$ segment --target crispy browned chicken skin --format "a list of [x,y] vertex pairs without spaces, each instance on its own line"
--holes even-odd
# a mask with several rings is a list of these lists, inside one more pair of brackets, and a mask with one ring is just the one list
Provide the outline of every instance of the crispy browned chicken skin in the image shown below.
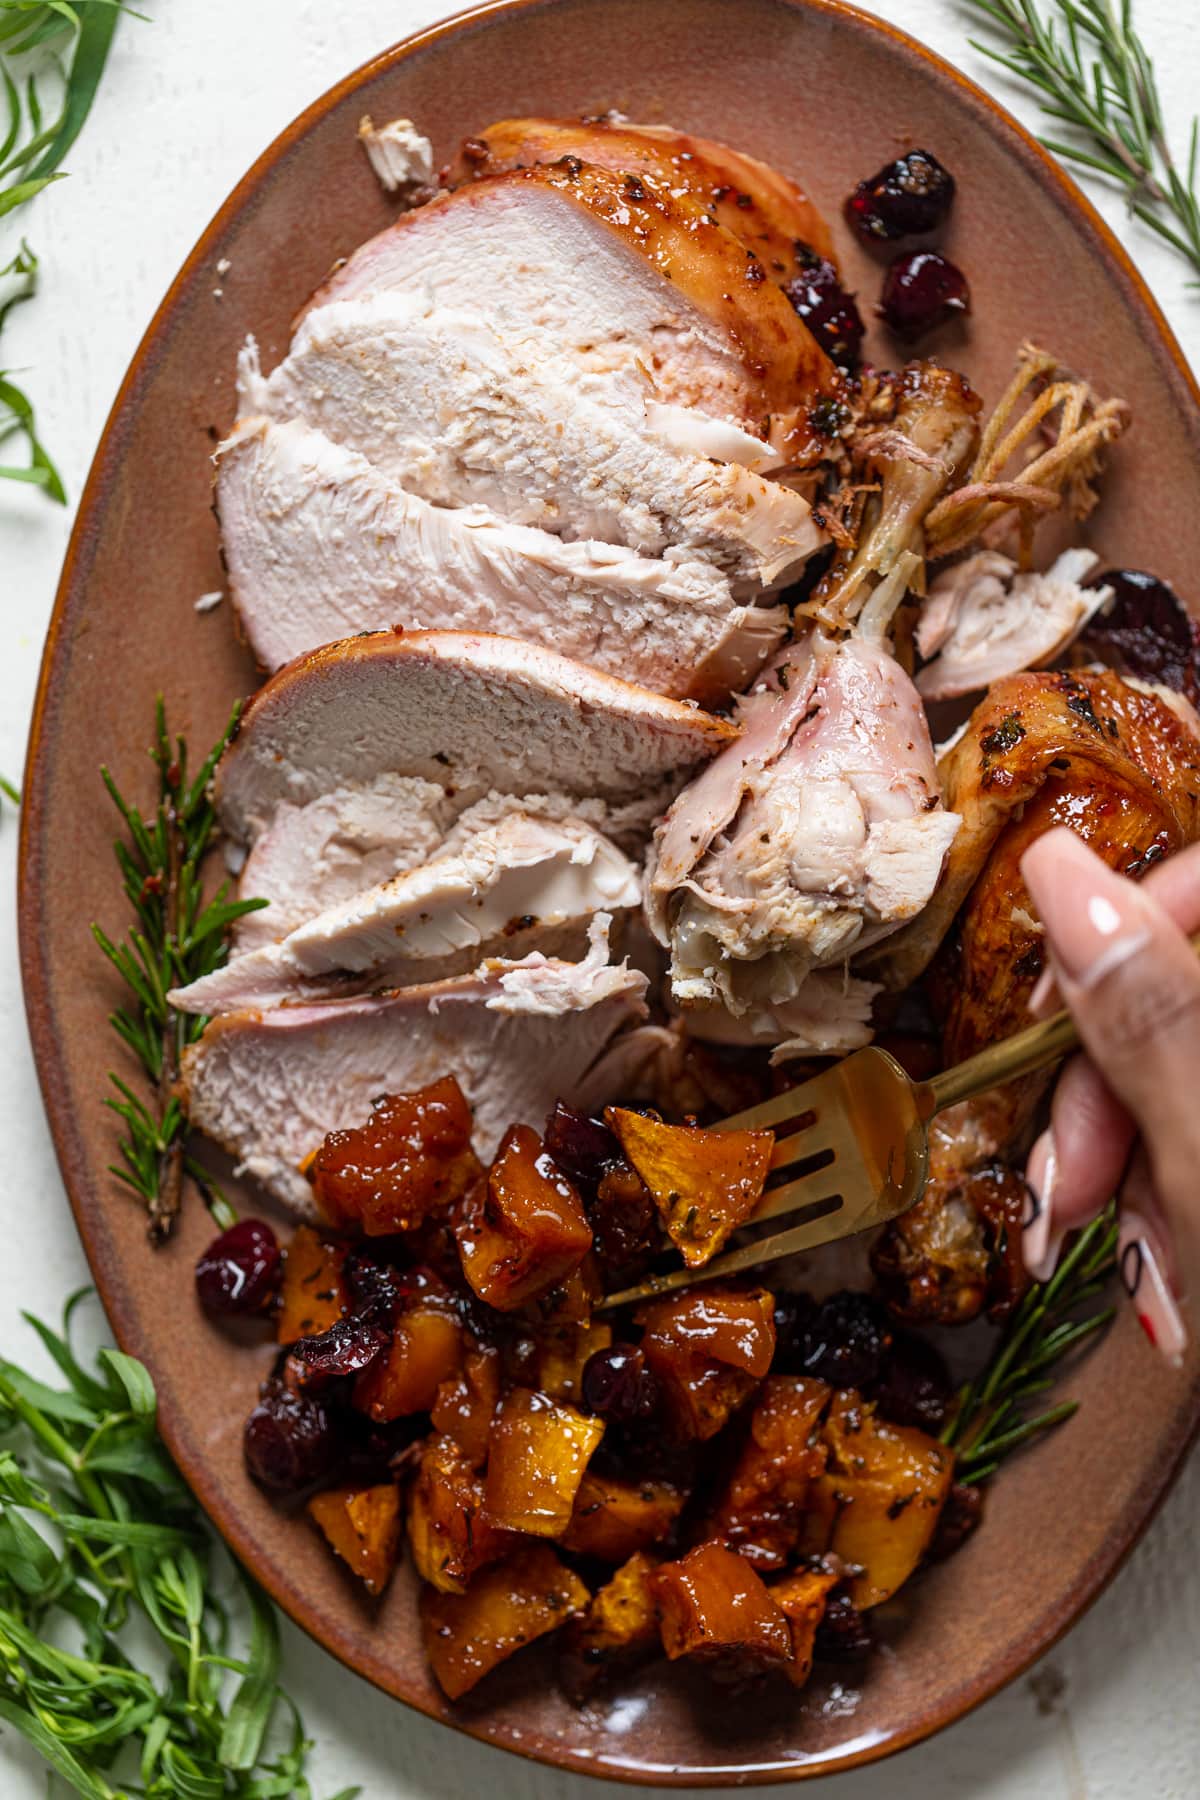
[[[1189,725],[1157,692],[1139,690],[1110,671],[1017,675],[995,686],[938,766],[947,806],[964,818],[942,886],[924,915],[907,933],[888,972],[892,981],[918,974],[936,951],[929,985],[942,1014],[944,1062],[955,1063],[1028,1024],[1028,998],[1044,963],[1041,929],[1020,872],[1020,860],[1032,840],[1060,824],[1072,830],[1111,866],[1134,877],[1200,836],[1200,744]],[[885,1231],[874,1249],[873,1264],[893,1308],[908,1318],[960,1324],[984,1310],[1003,1317],[1025,1285],[1019,1247],[1024,1184],[1000,1159],[1021,1140],[1048,1079],[1037,1076],[956,1108],[937,1121],[931,1136],[931,1181],[920,1204]],[[943,941],[947,922],[961,904],[952,928]]]

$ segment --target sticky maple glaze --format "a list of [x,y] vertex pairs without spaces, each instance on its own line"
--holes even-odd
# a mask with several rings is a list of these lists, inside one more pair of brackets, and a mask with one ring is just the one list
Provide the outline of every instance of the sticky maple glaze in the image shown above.
[[761,260],[770,278],[782,286],[798,272],[797,243],[836,263],[832,239],[824,219],[800,187],[773,168],[722,143],[664,126],[646,126],[613,119],[532,118],[497,120],[478,135],[465,140],[457,156],[443,172],[443,183],[452,186],[498,172],[575,156],[611,171],[644,175],[673,198],[688,194]]
[[[1021,675],[996,685],[940,768],[947,806],[965,819],[946,880],[962,876],[981,858],[979,872],[930,972],[930,987],[942,1013],[944,1064],[960,1061],[1029,1024],[1028,1001],[1045,959],[1041,927],[1020,870],[1021,857],[1036,838],[1060,825],[1071,829],[1110,866],[1134,878],[1200,836],[1200,745],[1189,728],[1158,694],[1139,692],[1111,673]],[[1052,1076],[1043,1072],[954,1108],[936,1120],[930,1134],[930,1180],[920,1204],[881,1235],[871,1259],[894,1308],[909,1318],[955,1324],[974,1317],[986,1306],[994,1318],[1007,1313],[1026,1283],[1019,1248],[1025,1184],[1000,1158],[1022,1139]]]

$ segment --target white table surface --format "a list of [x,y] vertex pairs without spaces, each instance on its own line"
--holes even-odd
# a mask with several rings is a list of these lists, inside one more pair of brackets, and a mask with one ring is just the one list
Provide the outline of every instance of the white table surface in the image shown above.
[[[158,300],[203,226],[251,161],[293,116],[336,79],[398,38],[454,9],[428,0],[138,0],[152,23],[124,22],[95,111],[67,163],[72,175],[0,228],[0,267],[23,230],[43,260],[43,292],[13,315],[4,335],[4,361],[36,398],[40,426],[75,501],[116,387]],[[931,1742],[870,1770],[830,1778],[821,1793],[853,1800],[1192,1800],[1200,1791],[1200,1571],[1194,1529],[1200,1498],[1200,1458],[1195,1458],[1137,1552],[1090,1614],[1031,1676]],[[286,1677],[316,1738],[316,1796],[359,1780],[369,1800],[451,1800],[486,1787],[493,1800],[573,1800],[631,1791],[539,1768],[451,1733],[377,1694],[285,1623]],[[65,1294],[87,1278],[45,1126],[28,1046],[18,977],[14,912],[15,824],[6,803],[0,831],[4,876],[0,938],[0,1123],[7,1225],[0,1260],[0,1341],[6,1353],[30,1354],[21,1308],[55,1317]],[[0,662],[0,771],[18,779],[43,638],[72,516],[32,492],[0,482],[0,579],[5,649]],[[1193,0],[1136,0],[1136,13],[1155,58],[1176,141],[1184,148],[1200,59],[1200,15]],[[1034,109],[969,47],[970,19],[956,0],[877,0],[871,10],[907,28],[987,84],[1029,124]],[[1186,290],[1186,270],[1144,229],[1091,190],[1133,251],[1194,365],[1200,358],[1200,298]],[[10,1731],[0,1736],[0,1797],[28,1800],[46,1793],[42,1768]],[[131,604],[136,604],[137,569],[130,569]]]

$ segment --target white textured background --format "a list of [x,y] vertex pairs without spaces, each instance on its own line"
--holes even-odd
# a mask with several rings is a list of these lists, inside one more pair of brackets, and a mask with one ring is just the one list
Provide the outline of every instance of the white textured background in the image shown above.
[[[202,228],[247,166],[302,107],[356,64],[454,8],[423,0],[139,0],[151,23],[124,22],[97,105],[68,163],[72,175],[17,216],[43,262],[43,293],[13,315],[4,335],[4,361],[35,397],[42,432],[76,500],[116,387],[157,302]],[[1195,1459],[1145,1541],[1090,1615],[1034,1674],[932,1742],[864,1772],[831,1778],[820,1792],[844,1800],[1193,1800],[1200,1791],[1200,1570],[1194,1526],[1200,1499],[1200,1460]],[[452,1800],[486,1787],[493,1800],[582,1800],[631,1790],[555,1774],[460,1738],[378,1695],[285,1624],[287,1678],[316,1737],[316,1795],[359,1780],[368,1800]],[[13,891],[16,827],[6,805],[0,832],[4,877],[0,907],[0,1146],[6,1227],[0,1246],[0,1343],[6,1353],[30,1351],[18,1312],[27,1306],[50,1317],[86,1274],[46,1132],[26,1037],[17,968]],[[34,494],[0,482],[0,772],[19,778],[41,647],[72,516]],[[1200,69],[1200,11],[1195,0],[1135,0],[1136,15],[1155,58],[1176,142],[1183,147]],[[968,46],[970,20],[958,0],[877,0],[871,9],[923,38],[1033,123],[1033,108]],[[1200,362],[1200,300],[1180,263],[1093,187],[1108,217],[1133,250],[1194,365]],[[7,1731],[0,1739],[0,1800],[31,1800],[46,1793],[41,1767]],[[0,267],[17,239],[11,219],[0,241]],[[129,605],[137,608],[137,568],[129,569]],[[1063,1504],[1087,1506],[1088,1495],[1067,1495]],[[962,1599],[986,1611],[986,1593]]]

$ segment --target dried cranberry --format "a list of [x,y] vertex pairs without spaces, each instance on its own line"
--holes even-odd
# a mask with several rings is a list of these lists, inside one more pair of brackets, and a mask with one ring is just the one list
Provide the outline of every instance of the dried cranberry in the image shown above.
[[265,1384],[261,1398],[249,1416],[244,1429],[244,1455],[250,1474],[264,1487],[278,1494],[297,1493],[332,1474],[340,1453],[340,1439],[331,1415],[322,1401],[310,1392],[296,1392],[276,1379]]
[[834,266],[803,246],[797,246],[798,272],[786,286],[785,291],[795,310],[832,361],[843,368],[854,368],[859,361],[865,328],[853,295],[846,292]]
[[206,1311],[216,1315],[250,1315],[263,1311],[277,1291],[281,1272],[281,1252],[274,1232],[268,1224],[258,1219],[240,1220],[213,1240],[195,1264],[195,1279],[198,1298]]
[[399,1304],[402,1286],[407,1276],[365,1251],[354,1249],[347,1254],[343,1267],[343,1277],[349,1293],[353,1314],[383,1328],[390,1327]]
[[614,1135],[604,1123],[570,1107],[559,1099],[547,1120],[544,1135],[545,1148],[558,1167],[583,1189],[594,1189],[610,1165],[621,1160],[620,1147]]
[[782,1291],[776,1293],[774,1302],[775,1346],[772,1362],[772,1371],[778,1373],[798,1374],[803,1371],[804,1342],[805,1336],[817,1313],[817,1303],[807,1294]]
[[607,1171],[586,1206],[594,1237],[594,1249],[603,1270],[610,1279],[635,1280],[662,1241],[659,1216],[650,1192],[635,1170],[622,1160]]
[[340,1319],[324,1333],[296,1340],[290,1347],[290,1356],[302,1366],[305,1385],[324,1382],[357,1373],[369,1366],[389,1343],[391,1334],[367,1317],[353,1314]]
[[657,1406],[660,1395],[657,1380],[646,1365],[644,1354],[640,1348],[625,1344],[617,1344],[592,1353],[584,1366],[581,1382],[581,1395],[584,1408],[589,1412],[619,1423],[649,1418]]
[[849,221],[864,241],[893,240],[934,230],[947,215],[955,194],[954,178],[929,151],[915,149],[885,166],[868,180],[860,182],[845,205]]
[[878,1382],[892,1345],[892,1332],[885,1309],[869,1295],[848,1290],[836,1293],[822,1302],[799,1337],[799,1369],[838,1388],[864,1389]]
[[906,339],[914,339],[927,333],[956,315],[970,312],[970,296],[966,277],[956,265],[936,251],[921,250],[902,254],[892,262],[885,275],[879,314],[897,335]]
[[1089,578],[1088,585],[1113,587],[1113,599],[1105,610],[1091,619],[1081,642],[1086,652],[1135,677],[1169,686],[1195,702],[1200,698],[1200,625],[1192,619],[1170,585],[1146,571],[1120,569],[1104,571]]
[[929,1552],[930,1559],[936,1561],[944,1560],[957,1552],[981,1523],[983,1510],[983,1492],[978,1486],[955,1483],[951,1489],[939,1517]]
[[817,1660],[833,1662],[857,1661],[869,1654],[874,1647],[874,1634],[868,1618],[855,1607],[846,1594],[835,1591],[829,1597],[824,1614],[815,1634],[814,1651]]
[[914,1427],[936,1435],[944,1423],[952,1389],[949,1373],[941,1356],[929,1342],[913,1333],[898,1330],[873,1396],[882,1414],[896,1424]]

